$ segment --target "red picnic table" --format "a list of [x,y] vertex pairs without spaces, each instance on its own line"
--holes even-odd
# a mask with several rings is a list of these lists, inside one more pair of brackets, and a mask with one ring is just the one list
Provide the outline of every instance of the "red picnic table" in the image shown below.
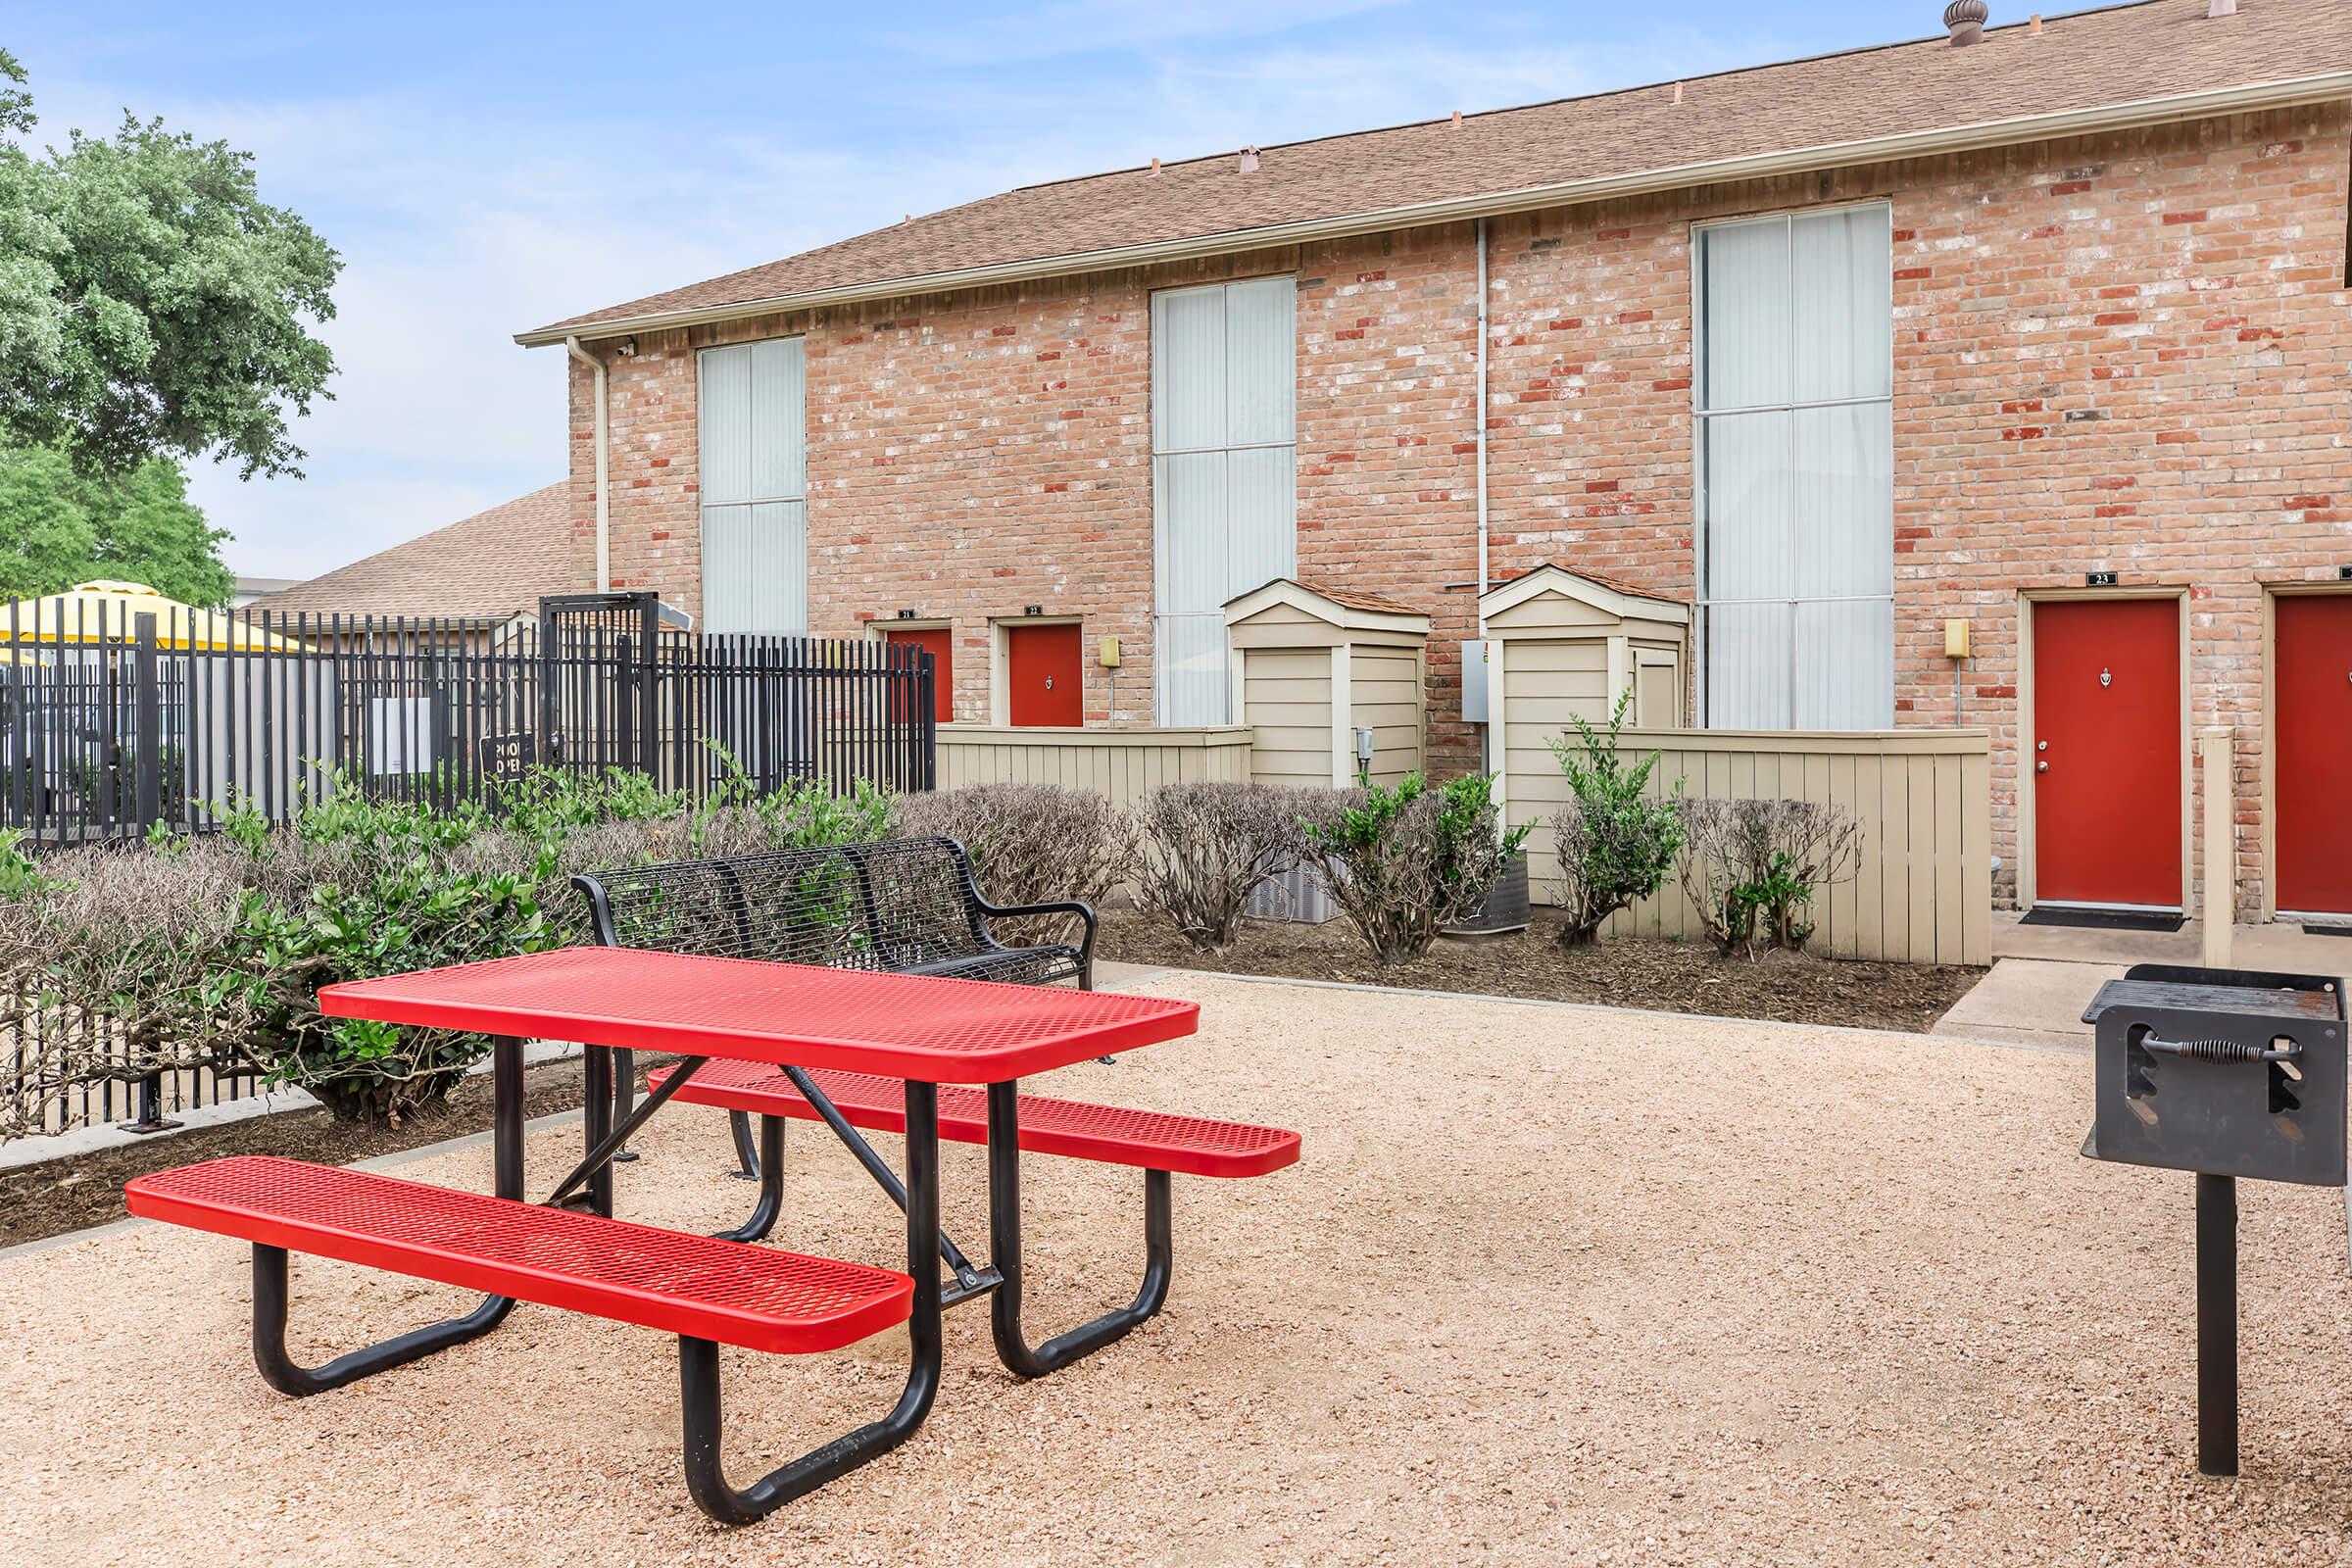
[[[519,1296],[679,1333],[688,1489],[704,1511],[724,1522],[747,1522],[906,1441],[925,1419],[941,1379],[943,1306],[989,1294],[998,1354],[1019,1375],[1044,1375],[1117,1339],[1160,1309],[1172,1268],[1170,1171],[1251,1176],[1296,1161],[1297,1134],[1019,1096],[1019,1078],[1194,1033],[1199,1004],[1174,999],[609,948],[582,947],[327,987],[318,994],[325,1014],[493,1036],[495,1199],[281,1161],[221,1160],[132,1183],[133,1209],[255,1241],[256,1357],[267,1380],[287,1394],[313,1394],[489,1332]],[[785,1253],[731,1239],[681,1235],[612,1220],[611,1160],[648,1116],[678,1098],[825,1120],[906,1212],[907,1275]],[[831,1348],[902,1308],[909,1327],[910,1371],[893,1411],[738,1490],[721,1473],[717,1342],[769,1349]],[[1021,1324],[1020,1158],[1023,1149],[1141,1165],[1146,1172],[1146,1277],[1134,1302],[1032,1348]],[[307,1369],[294,1365],[283,1348],[288,1246],[494,1292],[475,1311]],[[522,1207],[522,1043],[529,1037],[588,1047],[585,1155],[538,1208]],[[971,1090],[954,1090],[947,1136],[988,1143],[991,1260],[975,1268],[940,1230],[941,1085],[985,1085],[985,1118]],[[611,1052],[671,1052],[680,1057],[614,1125]],[[905,1132],[903,1182],[851,1124]],[[720,1082],[690,1093],[698,1069],[716,1057]],[[941,1256],[956,1273],[955,1290],[943,1291]]]

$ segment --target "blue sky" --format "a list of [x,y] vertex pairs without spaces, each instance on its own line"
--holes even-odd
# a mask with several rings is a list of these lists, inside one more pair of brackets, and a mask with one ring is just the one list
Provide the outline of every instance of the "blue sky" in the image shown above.
[[0,15],[0,39],[31,72],[41,139],[62,141],[69,128],[111,128],[125,108],[255,153],[265,197],[302,213],[345,257],[336,319],[324,330],[341,364],[335,399],[299,425],[308,478],[241,483],[231,470],[198,464],[193,490],[216,523],[234,532],[228,564],[246,574],[308,576],[562,477],[564,425],[562,350],[516,348],[512,332],[1039,179],[1544,99],[1939,32],[1939,0],[1614,0],[1487,7],[1381,0],[1047,0],[1015,5],[305,5],[18,3]]

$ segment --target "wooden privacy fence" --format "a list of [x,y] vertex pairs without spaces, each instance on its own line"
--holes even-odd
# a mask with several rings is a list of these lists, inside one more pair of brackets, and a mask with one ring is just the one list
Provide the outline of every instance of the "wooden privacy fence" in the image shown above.
[[[1666,730],[1624,733],[1622,743],[1628,754],[1661,753],[1651,791],[1663,797],[1680,781],[1686,797],[1704,799],[1800,799],[1842,809],[1858,820],[1862,832],[1857,874],[1819,895],[1815,950],[1838,956],[1982,965],[1991,962],[1989,736],[1981,730],[1927,730],[1854,733]],[[1512,731],[1504,780],[1508,822],[1538,824],[1527,845],[1537,900],[1555,902],[1562,892],[1551,823],[1569,800],[1565,777],[1541,738]],[[1613,919],[1608,932],[1703,939],[1703,926],[1672,876],[1660,894]]]
[[937,729],[938,786],[944,789],[987,783],[1041,783],[1097,791],[1120,806],[1133,806],[1158,786],[1182,782],[1250,780],[1253,733],[1250,726],[1080,730],[953,724]]

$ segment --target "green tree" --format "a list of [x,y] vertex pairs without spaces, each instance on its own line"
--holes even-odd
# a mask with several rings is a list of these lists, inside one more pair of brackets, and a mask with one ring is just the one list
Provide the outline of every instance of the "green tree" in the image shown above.
[[186,499],[184,477],[175,464],[152,458],[121,475],[84,475],[56,448],[0,449],[0,598],[48,594],[96,577],[142,582],[172,598],[205,608],[227,603],[234,579],[219,558],[219,545],[229,536],[209,526],[203,513]]
[[[20,445],[60,449],[84,472],[128,473],[153,457],[234,459],[244,476],[301,472],[287,422],[326,393],[333,358],[307,328],[333,316],[329,290],[341,266],[337,255],[299,217],[260,200],[250,156],[127,116],[111,139],[73,131],[67,147],[32,151],[15,139],[0,139],[0,434]],[[21,138],[34,122],[22,65],[0,50],[0,138]]]

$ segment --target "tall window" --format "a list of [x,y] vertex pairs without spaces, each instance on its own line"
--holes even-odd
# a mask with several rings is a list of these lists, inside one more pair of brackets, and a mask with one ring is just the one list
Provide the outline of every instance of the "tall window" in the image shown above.
[[1218,724],[1231,721],[1222,606],[1233,597],[1296,570],[1295,387],[1295,279],[1278,277],[1156,293],[1152,306],[1155,650],[1158,716],[1165,725]]
[[1723,728],[1867,729],[1891,727],[1893,719],[1890,217],[1886,206],[1869,206],[1708,225],[1697,231],[1698,367],[1695,403],[1700,475],[1699,578],[1706,723]]
[[699,421],[704,630],[722,633],[802,633],[808,628],[808,572],[805,350],[796,336],[704,350],[699,357]]

